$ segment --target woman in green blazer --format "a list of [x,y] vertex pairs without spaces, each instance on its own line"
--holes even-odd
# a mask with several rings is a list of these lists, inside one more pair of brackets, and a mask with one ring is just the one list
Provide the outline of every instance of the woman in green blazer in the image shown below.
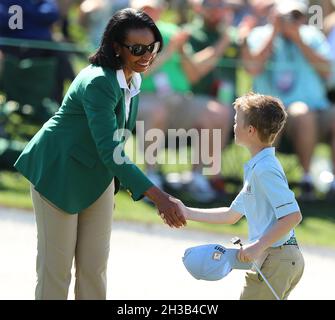
[[[28,144],[14,165],[31,183],[31,192],[36,218],[38,237],[37,274],[36,299],[67,299],[72,263],[75,257],[76,276],[75,293],[76,299],[106,299],[106,275],[114,200],[114,194],[118,189],[119,182],[128,190],[134,200],[139,200],[145,195],[155,203],[163,220],[172,227],[180,227],[186,224],[185,220],[177,205],[169,199],[169,195],[155,187],[141,171],[138,167],[127,159],[123,150],[122,129],[133,130],[136,120],[139,90],[141,79],[139,73],[146,71],[162,47],[162,39],[158,29],[150,17],[144,13],[130,9],[125,9],[116,13],[108,23],[97,52],[89,59],[91,64],[80,72],[71,85],[66,94],[59,110],[39,131]],[[120,156],[127,161],[119,161]]]

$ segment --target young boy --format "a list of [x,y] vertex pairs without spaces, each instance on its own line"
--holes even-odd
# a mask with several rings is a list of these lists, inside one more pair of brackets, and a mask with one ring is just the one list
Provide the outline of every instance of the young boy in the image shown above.
[[[198,209],[185,207],[182,203],[178,201],[187,220],[215,223],[234,224],[246,215],[249,229],[249,244],[243,246],[238,253],[238,259],[242,262],[248,262],[255,261],[269,282],[281,299],[287,299],[289,294],[299,281],[303,273],[304,267],[304,260],[296,241],[294,227],[300,223],[302,219],[299,207],[292,192],[288,186],[287,180],[281,165],[275,156],[275,149],[272,145],[276,137],[283,127],[287,119],[287,115],[281,102],[274,97],[251,93],[237,99],[234,104],[236,112],[234,130],[236,144],[246,147],[250,151],[252,159],[244,165],[244,186],[229,208]],[[260,275],[253,271],[246,272],[245,284],[239,299],[276,299]]]

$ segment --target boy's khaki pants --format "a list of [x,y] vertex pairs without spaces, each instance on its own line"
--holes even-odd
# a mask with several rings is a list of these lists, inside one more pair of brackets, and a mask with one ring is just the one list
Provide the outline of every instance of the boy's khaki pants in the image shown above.
[[35,295],[35,300],[60,300],[67,299],[71,276],[71,270],[74,257],[75,259],[76,278],[75,285],[75,299],[106,299],[106,276],[112,221],[112,215],[114,207],[114,182],[112,182],[98,200],[89,207],[78,214],[69,214],[56,207],[43,197],[31,186],[31,193],[36,217],[37,231],[37,258],[36,262],[37,280]]
[[[286,300],[291,292],[297,284],[301,278],[304,270],[304,260],[301,252],[297,245],[285,245],[277,248],[271,248],[267,249],[267,255],[264,261],[261,265],[261,270],[274,290],[281,300]],[[261,276],[255,271],[251,271],[246,274],[244,287],[240,297],[241,300],[275,300],[275,297]]]

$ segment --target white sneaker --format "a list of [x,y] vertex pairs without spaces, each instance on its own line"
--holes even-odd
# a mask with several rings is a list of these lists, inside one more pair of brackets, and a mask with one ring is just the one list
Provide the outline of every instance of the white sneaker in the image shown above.
[[208,180],[201,174],[197,172],[193,172],[192,175],[192,179],[188,186],[188,190],[193,198],[201,202],[203,202],[207,203],[213,201],[216,197],[216,193],[214,189],[211,186]]

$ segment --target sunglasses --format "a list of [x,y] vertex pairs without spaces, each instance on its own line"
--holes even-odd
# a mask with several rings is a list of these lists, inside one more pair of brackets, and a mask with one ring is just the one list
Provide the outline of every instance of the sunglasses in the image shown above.
[[153,44],[147,45],[138,44],[132,45],[120,44],[123,46],[127,48],[129,48],[128,49],[132,55],[137,56],[141,56],[143,55],[148,51],[153,54],[156,54],[158,51],[160,47],[160,42],[154,42]]

